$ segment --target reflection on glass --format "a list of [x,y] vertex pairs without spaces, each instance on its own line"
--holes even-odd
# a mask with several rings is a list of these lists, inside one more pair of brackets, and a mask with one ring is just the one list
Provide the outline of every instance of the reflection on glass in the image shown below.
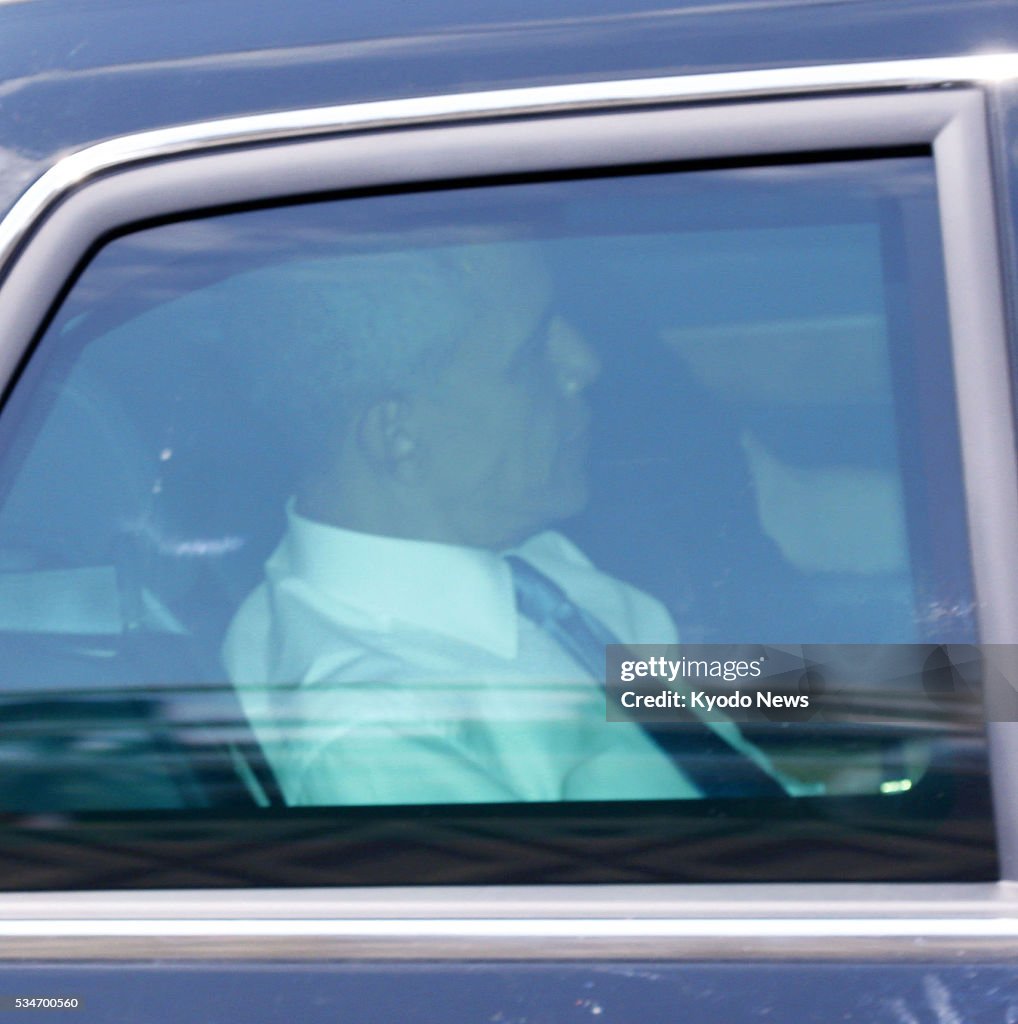
[[[969,642],[975,638],[952,396],[934,184],[929,160],[919,157],[510,185],[313,203],[186,221],[127,234],[103,249],[71,291],[3,422],[10,454],[0,469],[0,629],[15,653],[40,637],[76,638],[57,670],[33,656],[11,699],[31,702],[58,686],[84,700],[106,688],[143,688],[175,743],[229,751],[219,778],[239,776],[250,799],[269,803],[276,783],[287,805],[452,804],[750,797],[908,791],[932,759],[920,722],[909,736],[815,733],[802,743],[691,715],[684,729],[660,733],[635,722],[606,722],[603,682],[605,644]],[[92,660],[98,637],[117,638]],[[265,758],[268,783],[250,765]],[[139,806],[172,805],[141,794]]]

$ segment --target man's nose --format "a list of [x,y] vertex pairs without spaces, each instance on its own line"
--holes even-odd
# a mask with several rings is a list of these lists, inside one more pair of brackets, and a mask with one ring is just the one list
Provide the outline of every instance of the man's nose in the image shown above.
[[601,372],[601,363],[595,351],[575,327],[563,318],[556,316],[549,328],[549,356],[555,367],[562,390],[569,395],[581,393],[595,381]]

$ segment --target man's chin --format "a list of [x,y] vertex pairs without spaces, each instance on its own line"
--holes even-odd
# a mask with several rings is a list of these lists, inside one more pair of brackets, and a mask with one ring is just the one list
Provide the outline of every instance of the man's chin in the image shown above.
[[572,481],[567,485],[563,482],[556,495],[555,509],[553,521],[558,522],[572,518],[582,513],[587,507],[589,503],[589,485],[585,475]]
[[586,509],[589,501],[589,489],[585,474],[567,482],[561,478],[547,486],[540,496],[540,503],[535,502],[532,508],[533,514],[518,520],[519,528],[515,530],[508,546],[521,543],[530,537],[538,534],[578,515]]

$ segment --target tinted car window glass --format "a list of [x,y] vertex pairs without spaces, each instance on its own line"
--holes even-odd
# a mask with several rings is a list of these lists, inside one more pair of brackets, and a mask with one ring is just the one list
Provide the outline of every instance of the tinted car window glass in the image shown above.
[[[685,722],[686,748],[634,722],[606,722],[602,677],[606,644],[963,643],[976,641],[932,160],[913,152],[879,158],[669,169],[617,177],[525,180],[393,194],[352,195],[193,218],[119,233],[86,264],[50,322],[1,420],[0,639],[4,649],[7,778],[0,804],[9,813],[191,810],[504,805],[671,806],[730,796],[767,806],[908,792],[943,770],[981,789],[983,801],[916,812],[920,831],[954,814],[986,816],[981,732],[917,701],[903,725],[861,730],[846,722],[751,730],[727,721]],[[706,758],[717,787],[691,767]]]

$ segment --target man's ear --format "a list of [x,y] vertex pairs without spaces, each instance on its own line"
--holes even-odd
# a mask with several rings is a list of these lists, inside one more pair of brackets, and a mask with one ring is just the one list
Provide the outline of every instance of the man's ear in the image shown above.
[[359,425],[358,439],[363,455],[376,470],[404,481],[413,481],[419,474],[419,443],[408,404],[403,399],[391,398],[373,404],[362,416]]

